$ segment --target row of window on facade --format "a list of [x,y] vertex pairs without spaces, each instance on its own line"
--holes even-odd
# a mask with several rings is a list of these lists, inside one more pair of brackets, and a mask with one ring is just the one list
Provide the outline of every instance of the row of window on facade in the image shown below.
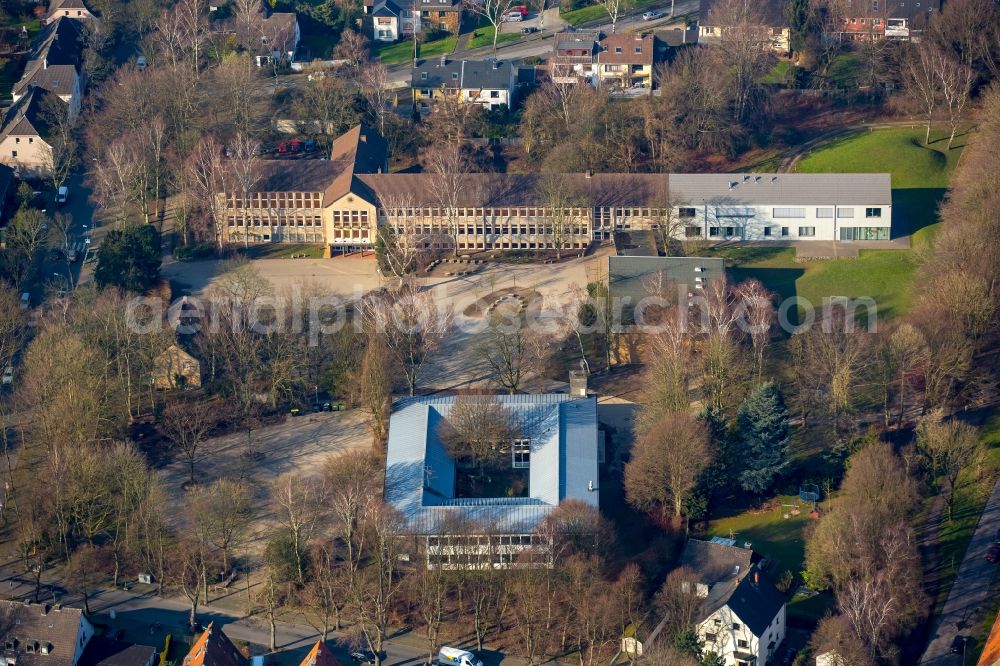
[[[456,226],[456,233],[460,236],[474,235],[479,236],[535,236],[539,235],[550,236],[556,233],[554,226],[550,225],[542,226],[529,225],[511,226],[476,226],[460,224]],[[444,233],[441,229],[431,225],[401,225],[393,227],[396,235],[401,237],[407,235],[431,235],[437,233]],[[562,236],[586,236],[590,233],[587,225],[567,225],[558,231]]]
[[[890,236],[890,227],[840,227],[840,240],[888,240]],[[713,226],[708,229],[710,238],[726,237],[725,238],[741,237],[745,226]],[[764,226],[761,233],[765,237],[788,237],[790,233],[790,227],[784,226],[778,227]],[[799,226],[797,236],[801,238],[816,237],[816,226]],[[689,238],[697,238],[703,236],[703,228],[696,226],[685,226],[685,236]]]
[[546,537],[532,534],[454,534],[450,535],[433,535],[427,537],[427,545],[429,549],[470,549],[474,548],[479,551],[484,551],[501,546],[548,546],[549,542]]
[[228,226],[233,227],[242,227],[246,226],[257,227],[265,226],[270,227],[295,226],[298,227],[322,227],[322,218],[318,216],[303,217],[303,216],[290,218],[285,216],[265,217],[263,218],[256,216],[245,218],[241,216],[228,216]]
[[307,192],[255,192],[249,194],[249,202],[245,202],[242,196],[236,192],[228,195],[228,207],[233,208],[273,208],[277,209],[288,208],[322,208],[322,194]]
[[[772,212],[772,218],[806,218],[808,209],[804,207],[773,207]],[[751,208],[736,209],[732,208],[717,208],[715,210],[715,217],[755,217],[755,210]],[[819,219],[834,219],[835,207],[816,207],[814,216]],[[678,216],[682,219],[689,219],[697,216],[697,207],[679,207]],[[855,209],[851,207],[838,207],[836,211],[836,218],[855,218]],[[882,207],[865,207],[865,218],[882,218]]]

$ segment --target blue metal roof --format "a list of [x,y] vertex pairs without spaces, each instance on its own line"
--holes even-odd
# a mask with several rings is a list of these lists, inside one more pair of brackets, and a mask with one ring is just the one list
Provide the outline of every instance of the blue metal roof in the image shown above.
[[573,499],[598,507],[597,432],[596,399],[576,398],[563,394],[497,396],[497,400],[515,415],[524,434],[531,442],[529,477],[529,498],[455,498],[455,463],[448,455],[437,434],[438,425],[455,401],[453,396],[413,398],[401,403],[391,416],[386,458],[385,501],[402,513],[408,530],[422,534],[433,534],[442,530],[444,524],[460,521],[472,522],[492,531],[521,534],[531,533],[542,519],[563,500]]

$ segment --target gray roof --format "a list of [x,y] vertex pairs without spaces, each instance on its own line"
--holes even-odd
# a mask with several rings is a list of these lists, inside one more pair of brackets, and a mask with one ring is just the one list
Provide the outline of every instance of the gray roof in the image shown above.
[[661,296],[671,296],[675,293],[682,296],[684,292],[691,293],[696,289],[696,278],[702,278],[701,284],[707,285],[725,276],[724,260],[720,258],[690,257],[628,256],[608,256],[608,279],[610,296],[614,299],[620,299],[622,322],[628,324],[633,322],[635,305],[650,295],[646,277],[662,273],[667,284],[667,294],[657,294]]
[[446,418],[455,397],[421,397],[402,402],[391,416],[386,458],[385,501],[401,512],[408,531],[420,534],[432,534],[457,520],[467,521],[498,532],[530,534],[549,512],[564,500],[573,499],[597,507],[598,493],[589,490],[590,484],[598,482],[596,399],[576,398],[563,394],[497,396],[497,400],[515,415],[524,434],[531,442],[528,498],[455,498],[455,466],[437,435],[438,424]]
[[13,644],[11,651],[19,666],[75,666],[79,649],[81,653],[84,645],[79,643],[86,637],[83,628],[87,628],[87,635],[94,631],[80,609],[62,607],[57,605],[9,601],[0,603],[0,642]]
[[103,637],[96,637],[89,642],[77,666],[152,666],[157,653],[156,647],[134,644]]
[[514,74],[512,63],[505,61],[452,60],[444,58],[432,60],[422,60],[417,62],[411,70],[411,86],[415,88],[439,88],[443,86],[447,88],[475,89],[497,89],[510,90]]
[[789,205],[793,206],[851,204],[891,205],[891,179],[889,173],[843,174],[816,173],[778,174],[670,174],[669,179],[670,196],[673,202],[694,205],[704,204],[725,205]]

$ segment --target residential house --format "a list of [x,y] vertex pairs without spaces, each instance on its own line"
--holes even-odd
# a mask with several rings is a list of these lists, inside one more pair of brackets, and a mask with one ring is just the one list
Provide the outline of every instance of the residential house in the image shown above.
[[644,88],[652,90],[653,82],[654,41],[653,34],[631,33],[619,33],[604,37],[599,41],[597,57],[597,75],[602,84],[618,88]]
[[312,648],[300,663],[300,666],[340,666],[340,663],[324,642],[321,640],[316,642]]
[[51,0],[47,14],[43,20],[44,24],[52,23],[58,18],[68,18],[76,20],[85,20],[94,19],[95,17],[83,0]]
[[375,132],[359,125],[335,141],[329,160],[263,160],[261,178],[247,202],[237,192],[219,193],[227,198],[225,234],[229,242],[315,242],[337,251],[372,249],[380,225],[391,225],[400,239],[435,249],[454,248],[466,252],[493,250],[551,250],[558,246],[582,252],[594,241],[610,239],[615,231],[652,230],[659,232],[666,222],[672,238],[712,241],[888,240],[891,234],[892,202],[890,174],[562,174],[563,185],[579,196],[579,205],[553,210],[545,194],[545,178],[538,174],[465,173],[448,208],[435,193],[435,175],[427,173],[386,173],[387,143]]
[[119,640],[112,639],[105,636],[92,638],[82,656],[78,666],[153,666],[159,662],[159,656],[156,648],[149,646],[132,644]]
[[[370,35],[374,41],[393,42],[399,39],[402,35],[407,34],[412,36],[414,25],[413,15],[411,11],[402,9],[394,0],[381,0],[376,3],[368,3],[364,4],[365,17],[371,21]],[[404,14],[407,18],[406,24],[408,29],[404,28]]]
[[199,360],[176,344],[172,344],[154,359],[152,377],[153,386],[157,389],[195,388],[201,387],[201,369]]
[[221,627],[216,629],[214,622],[209,625],[194,644],[182,662],[182,666],[248,666],[249,661],[228,638]]
[[413,0],[413,10],[420,22],[414,26],[420,31],[439,31],[454,34],[459,34],[462,18],[462,0]]
[[213,30],[222,37],[232,36],[243,50],[252,54],[258,67],[262,67],[275,62],[294,62],[301,36],[300,28],[295,12],[273,12],[269,3],[262,0],[256,10],[253,16],[240,18],[232,17],[214,21]]
[[23,177],[28,176],[41,177],[47,174],[52,167],[52,146],[48,143],[52,109],[58,109],[61,103],[55,95],[43,89],[30,88],[25,96],[21,96],[6,112],[0,134],[0,163],[15,169]]
[[941,10],[941,0],[846,0],[842,7],[843,15],[839,20],[840,29],[825,36],[855,40],[878,39],[886,38],[905,40],[918,37],[933,15]]
[[94,635],[94,627],[85,616],[82,610],[58,605],[13,601],[0,602],[0,638],[3,642],[6,663],[21,666],[77,666],[89,642]]
[[387,442],[384,500],[401,514],[401,530],[421,543],[424,553],[411,553],[411,559],[424,556],[429,564],[451,569],[545,565],[551,562],[551,542],[537,531],[543,520],[563,502],[572,500],[598,508],[598,430],[595,398],[564,394],[500,395],[495,398],[515,422],[518,435],[507,444],[511,477],[520,476],[523,494],[484,497],[470,492],[461,468],[453,461],[440,437],[439,426],[446,421],[458,398],[451,396],[418,397],[401,403],[391,415]]
[[550,66],[550,76],[555,83],[568,83],[582,79],[596,87],[595,67],[597,52],[597,46],[601,36],[599,31],[570,31],[557,33],[554,37],[552,55],[549,60]]
[[[787,0],[763,0],[755,5],[763,23],[759,37],[762,48],[771,50],[781,54],[789,54],[791,47],[791,32],[790,23],[786,15]],[[716,0],[701,0],[698,23],[699,42],[704,44],[719,43],[723,40],[724,31],[734,26],[725,24],[730,21],[719,9],[720,2]]]
[[14,103],[25,96],[31,88],[37,88],[46,90],[55,94],[66,103],[68,116],[72,118],[78,113],[82,102],[83,84],[80,73],[80,62],[82,55],[81,29],[76,21],[59,18],[47,26],[30,54],[24,71],[19,81],[13,86],[12,95]]
[[753,560],[753,552],[747,547],[738,547],[733,540],[716,537],[709,541],[688,539],[679,566],[690,569],[696,577],[695,589],[682,590],[703,599],[695,629],[706,651],[712,651],[723,658],[726,666],[760,666],[771,663],[785,637],[785,597],[765,577]]
[[411,86],[414,104],[424,113],[429,111],[434,101],[446,96],[457,97],[460,103],[470,103],[477,104],[489,110],[495,110],[503,107],[512,108],[516,101],[516,69],[510,62],[502,61],[449,60],[445,55],[439,59],[419,61],[415,63],[411,73]]

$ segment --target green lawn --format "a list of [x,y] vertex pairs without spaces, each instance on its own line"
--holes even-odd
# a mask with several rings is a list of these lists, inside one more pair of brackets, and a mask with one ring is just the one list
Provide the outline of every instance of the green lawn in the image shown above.
[[987,458],[983,468],[982,478],[977,481],[974,476],[975,470],[971,468],[966,469],[959,478],[954,505],[954,520],[943,522],[939,542],[939,561],[941,565],[944,582],[939,589],[937,601],[938,606],[944,602],[950,589],[950,583],[956,574],[980,517],[981,511],[993,488],[1000,470],[1000,410],[995,410],[991,417],[980,430],[980,437],[987,449]]
[[765,76],[760,79],[760,83],[766,84],[785,85],[791,82],[794,77],[796,68],[794,64],[786,60],[782,60],[777,62],[774,66]]
[[881,318],[891,318],[906,312],[911,305],[914,273],[918,265],[918,254],[912,250],[928,244],[936,230],[936,208],[946,190],[949,179],[962,149],[945,150],[939,134],[933,134],[930,148],[921,145],[922,130],[905,128],[858,133],[823,147],[801,160],[796,170],[808,173],[835,172],[888,172],[892,174],[894,213],[894,237],[911,231],[911,250],[861,250],[857,259],[839,259],[796,262],[794,248],[770,247],[738,247],[712,248],[709,253],[726,258],[734,281],[755,277],[784,298],[798,296],[807,299],[815,306],[822,305],[824,297],[843,296],[851,298],[870,297],[874,299]]
[[[380,45],[374,48],[375,55],[379,57],[383,64],[394,64],[408,61],[412,59],[413,47],[412,41],[407,40],[394,43]],[[420,44],[418,53],[420,58],[429,58],[452,53],[457,45],[457,37],[452,36]]]
[[322,258],[323,254],[323,246],[319,245],[299,244],[262,244],[254,245],[245,251],[251,258],[258,259],[278,259],[299,258],[303,257],[308,258]]
[[860,173],[887,172],[892,174],[894,235],[922,229],[935,221],[937,207],[944,194],[965,142],[965,136],[956,139],[956,149],[946,150],[947,136],[940,132],[933,132],[930,147],[922,144],[924,133],[922,129],[899,128],[860,132],[827,145],[802,159],[795,169],[802,173]]
[[[469,39],[468,44],[469,49],[475,48],[492,46],[495,29],[492,25],[477,28]],[[521,36],[519,32],[507,33],[502,32],[497,39],[497,45],[509,42],[517,41]]]
[[[804,552],[804,540],[803,531],[808,519],[808,512],[812,506],[803,503],[800,515],[785,519],[782,512],[777,509],[761,513],[744,512],[738,515],[718,519],[710,521],[708,531],[709,536],[733,537],[740,546],[747,541],[751,542],[754,551],[775,562],[770,570],[775,577],[779,576],[783,570],[787,569],[797,576],[803,568]],[[785,503],[798,503],[798,496],[782,496],[781,501]]]
[[[609,21],[608,14],[603,5],[598,3],[570,11],[560,13],[561,18],[568,23],[575,26],[593,21]],[[657,0],[634,0],[630,6],[630,11],[637,10],[652,4]]]

